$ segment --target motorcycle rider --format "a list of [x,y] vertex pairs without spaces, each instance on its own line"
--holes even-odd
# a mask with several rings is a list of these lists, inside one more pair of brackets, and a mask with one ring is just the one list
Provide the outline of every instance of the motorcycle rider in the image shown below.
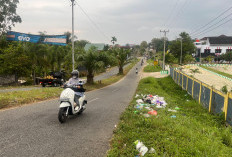
[[[75,92],[74,102],[75,102],[77,106],[74,108],[77,109],[80,107],[79,100],[79,98],[82,97],[85,91],[84,87],[83,89],[83,84],[80,84],[79,74],[78,70],[73,70],[71,74],[73,76],[67,81],[69,82],[65,85],[75,87],[78,89],[74,90]],[[84,105],[83,107],[85,107]]]

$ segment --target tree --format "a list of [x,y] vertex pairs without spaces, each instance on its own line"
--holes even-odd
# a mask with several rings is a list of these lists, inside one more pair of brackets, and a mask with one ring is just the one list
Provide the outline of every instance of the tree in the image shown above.
[[0,36],[3,32],[4,34],[7,30],[11,30],[12,26],[15,26],[15,23],[21,23],[22,20],[21,19],[19,15],[18,16],[16,12],[17,6],[17,5],[19,2],[19,0],[1,0],[0,3]]
[[118,49],[114,49],[113,52],[115,56],[116,62],[119,69],[119,74],[123,74],[123,67],[126,63],[127,59],[127,55],[131,52],[130,51],[122,48]]
[[143,55],[144,55],[145,52],[147,47],[148,47],[148,43],[146,41],[142,41],[140,45],[140,54]]
[[[164,40],[162,37],[161,39],[157,38],[153,38],[150,43],[150,44],[153,48],[153,49],[157,51],[155,52],[163,51],[164,45]],[[166,48],[165,49],[167,50],[170,43],[167,39],[166,41]]]
[[220,59],[227,61],[230,63],[232,60],[232,52],[227,52],[224,54],[220,55]]
[[[190,36],[186,32],[182,32],[181,34],[180,32],[180,36],[182,39],[182,56],[183,60],[185,59],[185,55],[193,55],[191,54],[195,53],[195,47]],[[175,57],[179,59],[180,59],[181,53],[181,40],[176,40],[172,42],[169,47],[170,51],[174,56]]]
[[113,44],[114,46],[115,42],[117,42],[117,38],[114,36],[113,36],[111,41]]
[[31,62],[28,56],[27,56],[22,52],[24,51],[22,45],[18,44],[19,45],[10,45],[8,48],[4,49],[3,53],[1,54],[0,55],[0,60],[2,60],[3,61],[1,65],[0,73],[3,74],[15,75],[15,83],[19,83],[18,82],[19,77],[26,76],[31,73],[30,72],[31,66]]
[[102,52],[98,52],[95,47],[91,47],[87,52],[84,52],[78,56],[77,60],[79,64],[80,65],[84,66],[87,70],[88,74],[87,75],[87,83],[92,84],[94,83],[93,77],[94,79],[94,74],[97,70],[102,68],[105,67],[106,63],[105,65],[104,61],[107,56],[103,54],[99,54]]

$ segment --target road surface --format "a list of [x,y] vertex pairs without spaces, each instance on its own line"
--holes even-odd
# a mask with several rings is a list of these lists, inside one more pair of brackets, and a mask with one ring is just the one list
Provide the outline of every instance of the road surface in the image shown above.
[[118,123],[120,115],[128,105],[132,98],[136,90],[139,79],[139,76],[135,74],[135,67],[141,67],[139,62],[125,77],[124,79],[114,84],[101,89],[85,93],[88,101],[87,108],[82,115],[70,117],[65,124],[60,124],[57,117],[59,104],[58,99],[42,102],[7,110],[0,111],[0,157],[36,157],[55,156],[62,157],[66,156],[71,157],[100,157],[104,156],[109,148],[109,141],[112,137],[114,127]]

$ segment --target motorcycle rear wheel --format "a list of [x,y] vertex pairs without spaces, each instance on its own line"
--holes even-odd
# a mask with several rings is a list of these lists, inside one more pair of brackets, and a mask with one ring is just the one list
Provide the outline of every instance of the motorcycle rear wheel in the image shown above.
[[64,108],[60,108],[59,110],[58,117],[60,123],[62,123],[66,122],[66,121],[68,117],[68,115],[66,115],[67,109],[65,106]]

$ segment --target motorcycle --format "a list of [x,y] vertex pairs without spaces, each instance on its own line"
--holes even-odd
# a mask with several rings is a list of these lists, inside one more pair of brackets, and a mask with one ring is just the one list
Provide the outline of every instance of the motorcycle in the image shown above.
[[136,74],[138,74],[138,69],[136,67]]
[[[85,105],[87,104],[87,100],[85,100],[85,93],[84,95],[85,89],[83,88],[79,88],[71,86],[64,86],[65,89],[62,92],[60,96],[60,103],[58,115],[58,119],[60,123],[65,123],[69,115],[75,115],[80,114],[86,109]],[[78,101],[79,101],[79,105],[75,106],[74,105],[75,101],[74,103],[75,92],[80,92],[84,93],[80,97]]]

